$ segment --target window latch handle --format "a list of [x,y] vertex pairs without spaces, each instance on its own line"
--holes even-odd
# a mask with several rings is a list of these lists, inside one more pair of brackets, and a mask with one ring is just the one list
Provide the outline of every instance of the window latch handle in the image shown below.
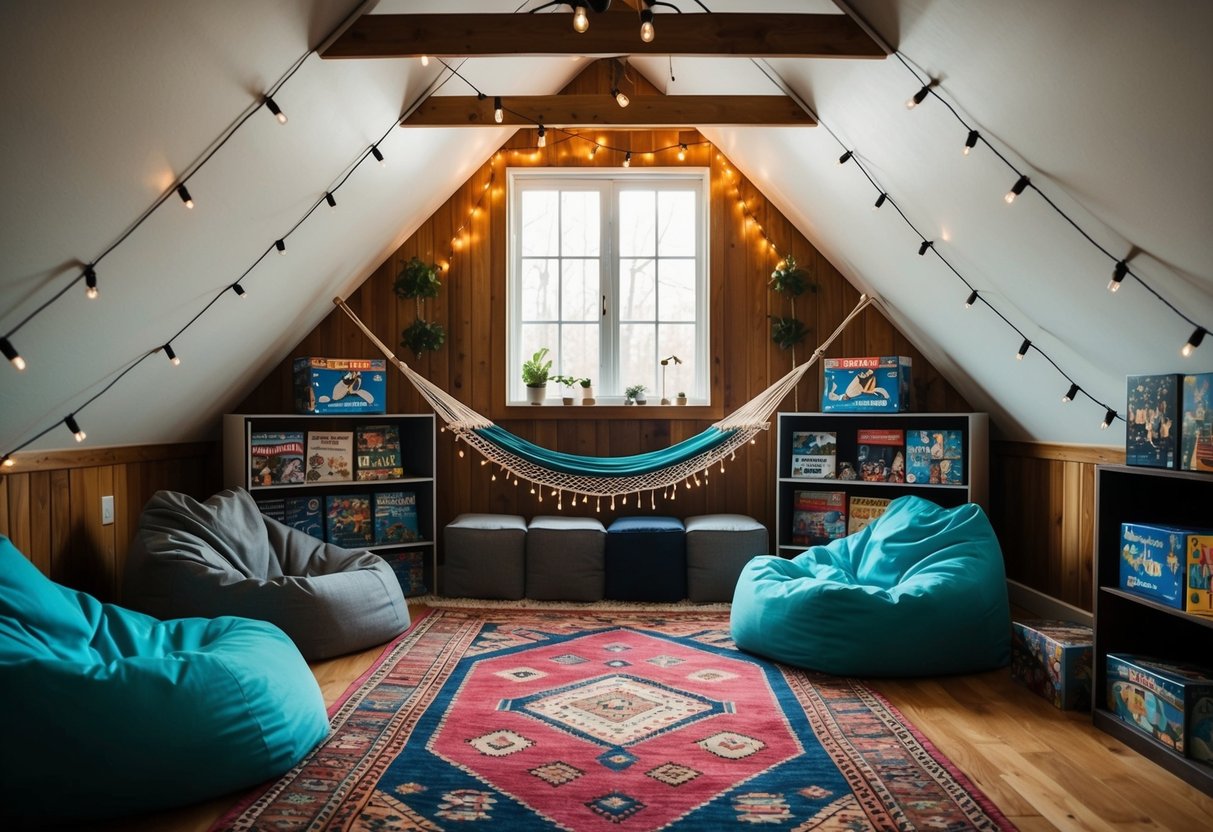
[[601,315],[605,318],[607,314],[606,300],[606,296],[602,294],[602,308]]

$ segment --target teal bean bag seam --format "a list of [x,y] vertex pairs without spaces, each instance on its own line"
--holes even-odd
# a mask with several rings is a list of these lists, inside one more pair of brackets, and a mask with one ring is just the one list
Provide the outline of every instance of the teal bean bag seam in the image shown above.
[[328,718],[319,686],[295,644],[278,628],[265,622],[233,617],[159,620],[54,584],[0,535],[0,711],[6,716],[4,741],[0,745],[0,828],[23,828],[35,824],[95,820],[184,805],[248,787],[286,773],[328,734]]
[[738,648],[789,664],[837,675],[868,676],[921,676],[976,672],[1005,666],[1010,660],[1010,615],[1002,553],[986,514],[974,503],[946,510],[921,497],[907,496],[894,500],[885,514],[857,534],[809,549],[792,559],[763,556],[749,561],[738,580],[731,610],[731,634]]

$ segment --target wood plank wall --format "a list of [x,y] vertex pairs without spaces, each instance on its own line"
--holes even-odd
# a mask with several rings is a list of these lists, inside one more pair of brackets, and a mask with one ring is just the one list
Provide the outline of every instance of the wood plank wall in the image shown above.
[[[587,130],[588,142],[549,128],[547,148],[537,151],[534,130],[521,130],[488,163],[479,168],[347,301],[377,336],[427,378],[514,433],[546,447],[574,453],[615,456],[658,449],[695,434],[745,402],[792,368],[792,355],[771,343],[768,315],[786,314],[781,298],[767,288],[768,277],[780,258],[766,247],[759,225],[781,253],[791,254],[812,273],[818,290],[798,299],[796,312],[813,330],[795,356],[802,361],[857,303],[859,294],[716,148],[695,131],[661,130],[619,131]],[[589,158],[592,141],[633,152],[632,167],[685,165],[711,168],[710,255],[713,407],[504,407],[507,374],[520,369],[504,367],[506,198],[506,166],[612,167],[622,164],[623,152],[605,147]],[[657,511],[683,517],[708,512],[744,512],[773,527],[774,436],[763,436],[700,489],[678,490],[675,502],[657,498]],[[491,470],[470,456],[460,460],[449,434],[440,434],[438,444],[438,526],[462,512],[501,512],[530,516],[556,512],[550,494],[540,503],[527,487],[491,481]],[[918,410],[963,411],[970,407],[908,341],[877,311],[869,308],[829,350],[830,356],[894,354],[912,355]],[[414,254],[429,262],[450,263],[439,299],[427,302],[427,317],[440,321],[447,330],[446,346],[417,360],[400,345],[400,333],[416,316],[413,302],[396,299],[391,286],[402,265]],[[375,357],[376,349],[337,309],[291,351],[290,356]],[[240,413],[290,412],[292,407],[289,357],[241,404]],[[424,403],[399,372],[389,376],[387,409],[392,412],[427,412]],[[819,410],[821,370],[814,368],[780,408]],[[607,92],[611,84],[609,66],[599,61],[570,85],[569,92]],[[603,505],[599,516],[606,522],[635,508],[634,496],[629,507]],[[677,143],[688,143],[688,159],[678,162]],[[739,195],[758,222],[745,222]],[[596,504],[578,505],[576,511],[595,514]],[[653,155],[645,152],[662,146],[673,148]],[[482,210],[468,216],[483,196]],[[453,235],[460,243],[451,256]]]
[[[53,580],[89,593],[103,601],[120,602],[119,583],[126,554],[144,506],[156,490],[169,489],[203,499],[218,490],[220,477],[218,443],[199,443],[128,447],[21,455],[19,466],[0,477],[0,533],[9,537],[17,548]],[[101,525],[101,496],[115,496],[115,523]]]

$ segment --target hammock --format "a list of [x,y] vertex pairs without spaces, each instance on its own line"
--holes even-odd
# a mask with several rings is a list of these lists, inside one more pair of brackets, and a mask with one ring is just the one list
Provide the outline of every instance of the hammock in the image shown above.
[[484,464],[497,464],[507,479],[524,480],[540,486],[539,500],[543,501],[542,486],[551,488],[560,508],[564,492],[580,495],[586,503],[591,495],[597,498],[636,494],[639,505],[641,492],[649,490],[655,506],[655,490],[700,483],[700,476],[707,478],[711,467],[754,439],[761,431],[769,429],[769,417],[840,333],[874,299],[862,294],[857,305],[806,362],[796,367],[731,414],[695,436],[658,451],[622,457],[597,457],[564,453],[547,449],[507,432],[410,368],[376,337],[340,297],[333,300],[424,397],[449,430],[484,456]]

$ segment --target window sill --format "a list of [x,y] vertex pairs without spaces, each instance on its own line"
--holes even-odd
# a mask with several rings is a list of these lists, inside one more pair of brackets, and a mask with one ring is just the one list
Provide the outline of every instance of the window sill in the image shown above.
[[491,417],[495,420],[567,420],[619,420],[623,419],[642,420],[719,420],[723,415],[720,405],[662,405],[650,403],[643,405],[582,405],[578,402],[572,405],[564,405],[560,403],[546,403],[542,405],[505,405]]

